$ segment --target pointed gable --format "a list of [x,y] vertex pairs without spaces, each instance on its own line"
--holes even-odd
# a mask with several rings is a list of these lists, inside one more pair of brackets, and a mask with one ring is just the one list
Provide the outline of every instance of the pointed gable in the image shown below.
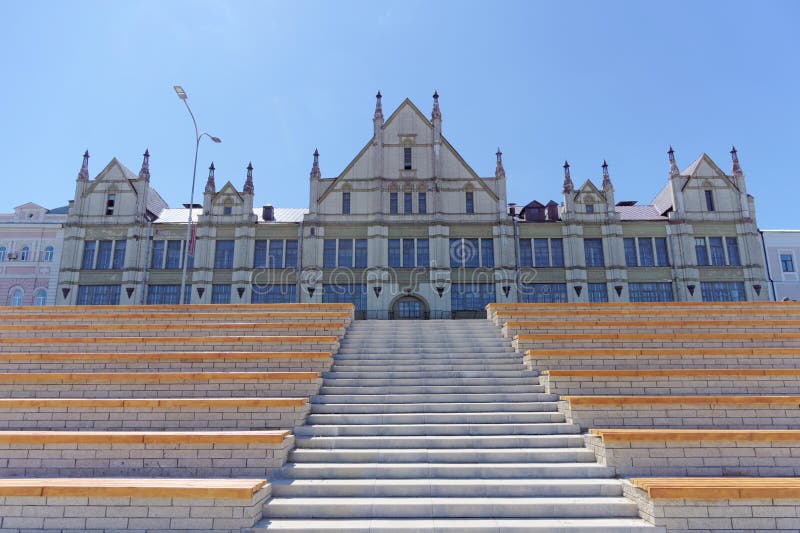
[[223,187],[215,194],[211,205],[221,205],[238,206],[243,204],[244,202],[243,198],[230,181],[227,181]]
[[588,178],[585,182],[575,194],[575,200],[579,203],[591,204],[603,202],[605,197],[602,191],[599,190]]
[[92,192],[102,184],[107,187],[112,184],[118,187],[121,191],[129,190],[135,193],[135,189],[131,184],[131,180],[135,180],[138,176],[119,162],[115,156],[95,178],[91,183],[88,192]]
[[738,190],[735,184],[714,162],[706,153],[703,153],[685,169],[680,174],[689,178],[683,186],[683,190],[687,187],[697,185],[697,179],[703,187],[716,186],[728,186]]

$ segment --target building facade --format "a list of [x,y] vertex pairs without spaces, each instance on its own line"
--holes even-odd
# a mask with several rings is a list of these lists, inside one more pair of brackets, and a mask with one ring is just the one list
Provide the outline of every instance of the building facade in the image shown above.
[[201,204],[193,209],[189,254],[185,254],[189,208],[170,209],[150,184],[149,155],[146,151],[140,173],[134,174],[114,158],[93,181],[88,177],[88,153],[77,179],[75,199],[70,202],[58,296],[58,304],[143,303],[179,303],[184,256],[189,258],[184,298],[192,303],[353,302],[361,318],[466,317],[480,315],[488,302],[512,302],[768,300],[769,294],[752,198],[747,193],[736,150],[732,150],[732,172],[726,175],[705,153],[680,172],[670,148],[668,180],[650,205],[616,201],[608,166],[603,162],[597,186],[590,180],[576,187],[565,161],[561,203],[530,201],[519,209],[506,199],[506,176],[499,148],[494,176],[479,176],[442,135],[442,115],[436,93],[429,118],[407,99],[386,119],[378,92],[373,118],[373,135],[346,168],[335,177],[323,177],[316,150],[309,179],[308,209],[254,208],[253,165],[247,167],[241,190],[228,181],[218,190],[212,163]]
[[56,300],[56,291],[63,240],[63,231],[67,216],[67,207],[49,210],[32,202],[14,208],[14,213],[0,214],[0,305],[20,306],[25,305],[53,305]]
[[798,259],[800,259],[800,230],[762,230],[761,234],[763,242],[763,248],[770,286],[770,290],[775,300],[800,300],[800,277],[798,273]]

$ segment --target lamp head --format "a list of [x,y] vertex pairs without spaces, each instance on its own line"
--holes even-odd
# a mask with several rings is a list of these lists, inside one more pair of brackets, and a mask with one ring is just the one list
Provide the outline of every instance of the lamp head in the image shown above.
[[186,93],[182,87],[178,85],[174,85],[174,89],[176,93],[181,100],[186,100],[188,97]]

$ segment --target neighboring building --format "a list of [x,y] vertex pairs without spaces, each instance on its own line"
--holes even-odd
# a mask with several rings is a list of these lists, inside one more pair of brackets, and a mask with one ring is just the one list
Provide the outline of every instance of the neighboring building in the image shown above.
[[800,259],[800,231],[796,230],[761,230],[770,286],[770,290],[775,300],[800,300],[800,276],[798,276],[798,259]]
[[[732,174],[726,175],[705,153],[680,173],[670,148],[668,181],[650,206],[616,201],[606,162],[599,187],[589,180],[575,189],[565,162],[562,204],[530,202],[518,212],[507,208],[505,170],[498,149],[494,176],[479,177],[442,135],[442,118],[436,93],[430,120],[407,99],[385,121],[379,92],[373,117],[373,136],[339,176],[323,179],[316,150],[310,176],[309,209],[254,208],[253,166],[249,165],[241,191],[228,182],[217,191],[212,163],[201,206],[193,210],[195,242],[185,295],[194,303],[303,302],[353,301],[360,317],[391,318],[476,316],[489,301],[583,301],[766,300],[769,296],[752,202],[734,149]],[[180,301],[181,270],[189,210],[170,209],[150,185],[148,153],[137,176],[114,159],[93,181],[88,179],[88,153],[84,158],[69,216],[58,303],[174,303]]]
[[14,213],[0,214],[0,305],[53,305],[56,301],[55,297],[63,240],[63,231],[67,210],[66,206],[61,208],[49,210],[34,203],[28,203],[14,208]]

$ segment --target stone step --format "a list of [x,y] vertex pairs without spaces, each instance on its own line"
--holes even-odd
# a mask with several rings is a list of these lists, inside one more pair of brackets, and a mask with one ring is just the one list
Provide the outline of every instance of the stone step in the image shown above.
[[366,355],[358,354],[338,353],[335,357],[336,362],[341,363],[352,361],[356,363],[360,363],[366,361],[392,362],[410,360],[416,361],[463,362],[522,362],[523,358],[522,354],[503,352],[461,352],[450,351],[424,357],[417,353],[409,354],[383,354],[385,355],[371,354]]
[[580,433],[579,426],[561,422],[541,422],[543,423],[483,424],[377,424],[373,425],[367,424],[310,425],[295,427],[294,434],[299,437],[310,436],[391,436],[407,435],[422,436],[445,435],[535,435],[571,434]]
[[489,464],[467,463],[288,463],[277,472],[277,477],[287,479],[390,479],[444,478],[453,479],[570,479],[613,478],[614,470],[594,463],[495,463]]
[[543,393],[476,393],[474,394],[439,394],[435,395],[425,394],[389,394],[345,395],[320,395],[312,397],[311,401],[315,403],[356,403],[360,404],[369,403],[450,403],[457,402],[472,403],[477,402],[481,403],[488,402],[518,402],[522,401],[545,402],[558,401],[558,395]]
[[495,449],[424,449],[426,448],[396,450],[390,447],[378,449],[339,449],[335,450],[313,449],[297,449],[291,452],[289,460],[293,462],[318,463],[416,463],[424,462],[439,463],[457,463],[476,462],[489,464],[494,463],[561,463],[572,462],[595,463],[596,459],[593,452],[585,448],[518,448],[501,450]]
[[538,377],[519,377],[497,378],[478,377],[424,378],[377,378],[367,379],[329,378],[325,380],[325,387],[352,387],[361,386],[365,387],[388,386],[429,386],[452,385],[466,385],[471,386],[488,385],[496,387],[525,384],[535,387],[540,387],[543,392],[545,387],[539,385]]
[[622,495],[622,487],[620,481],[612,479],[441,479],[421,478],[413,479],[277,479],[271,481],[273,495],[277,497],[410,497],[607,497],[618,497]]
[[370,425],[387,424],[391,425],[404,424],[484,424],[489,423],[502,424],[560,422],[564,421],[564,414],[557,412],[495,412],[457,413],[409,413],[387,414],[383,413],[367,414],[354,413],[350,414],[312,414],[307,417],[307,425]]
[[385,404],[377,403],[355,404],[331,404],[311,403],[311,413],[318,414],[379,413],[474,413],[498,411],[513,412],[529,411],[548,412],[557,412],[557,402],[474,402],[472,403],[401,403]]
[[487,449],[502,449],[522,447],[529,448],[560,448],[573,447],[581,448],[585,446],[584,436],[577,434],[563,434],[561,435],[507,435],[485,436],[456,435],[420,436],[360,436],[352,437],[342,436],[297,438],[295,442],[298,449],[339,449],[384,448],[401,449],[416,448],[439,449],[464,448]]
[[479,518],[485,517],[508,518],[585,518],[638,517],[638,508],[635,503],[623,497],[579,497],[506,498],[486,497],[462,498],[409,498],[405,497],[385,498],[370,497],[358,498],[272,498],[264,507],[264,515],[273,518],[340,518],[345,511],[347,516],[355,518],[373,517],[392,518],[440,517]]
[[[513,354],[517,352],[510,345],[506,348],[501,346],[479,349],[469,346],[455,346],[450,344],[446,344],[439,347],[427,346],[388,346],[385,344],[381,343],[374,346],[352,347],[354,346],[348,346],[343,355],[384,355],[409,354],[434,355],[452,353],[473,353],[477,355],[482,353],[493,354]],[[319,349],[325,349],[324,346]],[[339,350],[331,350],[336,352]]]
[[345,365],[337,364],[331,369],[335,372],[362,372],[367,371],[377,373],[387,373],[412,370],[416,372],[459,371],[486,372],[506,371],[511,372],[521,372],[525,371],[524,365],[520,363],[512,364],[499,364],[483,363],[479,364],[439,363],[421,363],[417,364],[407,363],[399,363],[390,365],[367,364],[363,365]]
[[561,519],[477,519],[445,518],[389,519],[276,519],[264,518],[249,531],[255,533],[288,532],[319,533],[456,533],[533,533],[537,532],[560,533],[663,533],[665,528],[655,527],[641,519],[633,518],[571,518],[567,520]]
[[524,371],[513,370],[495,371],[482,371],[468,370],[454,371],[450,370],[446,371],[420,371],[409,369],[404,371],[383,372],[363,371],[330,371],[323,374],[326,380],[330,378],[365,379],[428,378],[436,378],[441,379],[482,377],[486,378],[523,377],[538,378],[538,372],[522,370]]
[[506,384],[500,385],[494,384],[472,385],[418,385],[403,385],[393,386],[389,385],[377,386],[353,386],[349,387],[332,385],[323,387],[319,390],[319,394],[325,395],[362,394],[400,394],[404,393],[411,394],[431,394],[454,393],[464,394],[471,393],[489,393],[495,391],[501,386],[505,392],[544,392],[544,387],[533,384],[527,383],[523,384]]

